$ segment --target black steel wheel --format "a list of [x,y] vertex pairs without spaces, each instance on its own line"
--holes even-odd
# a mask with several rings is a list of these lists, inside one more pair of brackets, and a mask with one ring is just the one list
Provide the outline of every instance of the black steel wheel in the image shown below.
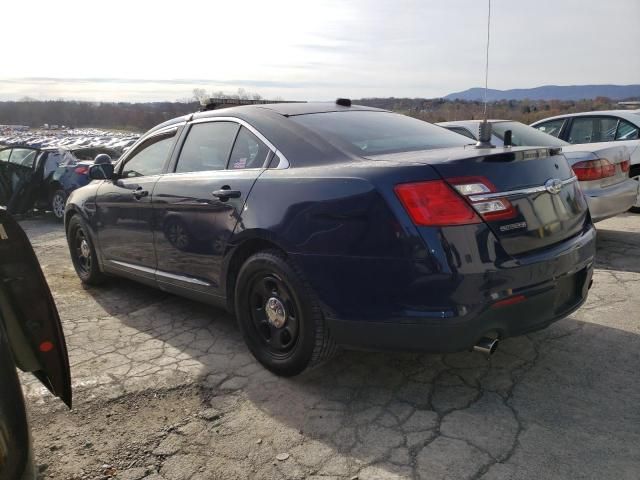
[[295,375],[310,367],[320,364],[332,356],[336,349],[327,329],[325,320],[315,299],[315,295],[304,279],[302,273],[279,251],[272,250],[252,255],[244,262],[237,277],[235,303],[239,326],[250,350],[259,362],[278,375],[289,376]]
[[72,261],[77,274],[83,283],[90,284],[98,284],[104,282],[104,274],[100,271],[94,247],[90,237],[85,223],[77,214],[70,219],[67,231],[67,240]]

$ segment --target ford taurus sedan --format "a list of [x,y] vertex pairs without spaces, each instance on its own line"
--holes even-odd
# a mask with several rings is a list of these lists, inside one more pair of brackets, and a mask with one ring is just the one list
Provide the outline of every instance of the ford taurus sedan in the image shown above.
[[445,352],[479,349],[490,353],[501,338],[536,330],[570,314],[585,301],[591,281],[595,249],[595,232],[580,185],[565,158],[553,148],[475,148],[462,136],[419,120],[342,101],[334,103],[293,103],[235,107],[192,114],[163,123],[145,134],[116,164],[90,167],[94,182],[71,193],[66,206],[65,225],[71,257],[81,281],[96,285],[108,275],[127,277],[171,292],[226,308],[235,314],[248,348],[264,366],[280,375],[294,375],[329,358],[337,347]]
[[[573,145],[519,122],[506,120],[490,120],[492,127],[492,143],[502,147],[506,131],[511,131],[512,140],[511,144],[515,146],[541,146],[560,147],[575,173],[586,196],[592,220],[597,222],[625,212],[634,206],[637,200],[639,186],[637,181],[629,177],[630,167],[630,155],[627,146],[610,142],[601,143]],[[437,124],[457,133],[476,139],[481,120],[464,120],[439,123]]]

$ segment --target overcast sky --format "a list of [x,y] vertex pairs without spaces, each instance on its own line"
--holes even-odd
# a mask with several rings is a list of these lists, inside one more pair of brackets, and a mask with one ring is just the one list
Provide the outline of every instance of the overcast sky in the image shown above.
[[[16,99],[21,97],[135,101],[172,100],[189,97],[194,87],[233,93],[240,87],[270,98],[323,100],[338,97],[397,96],[436,97],[484,84],[487,0],[245,0],[155,2],[108,0],[103,2],[67,0],[44,1],[10,0],[3,3],[2,42],[0,61],[0,99]],[[544,85],[640,83],[640,0],[492,0],[492,15],[489,87],[498,89],[523,88]]]

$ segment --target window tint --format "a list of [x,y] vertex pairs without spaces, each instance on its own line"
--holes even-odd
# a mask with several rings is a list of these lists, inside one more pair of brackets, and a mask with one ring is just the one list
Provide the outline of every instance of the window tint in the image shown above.
[[535,146],[560,147],[568,145],[568,143],[519,122],[504,121],[492,122],[492,130],[495,136],[499,138],[502,145],[504,140],[504,136],[507,130],[511,130],[512,134],[512,146]]
[[465,136],[473,140],[477,140],[474,136],[470,131],[463,127],[458,127],[448,126],[444,128],[446,128],[454,132]]
[[0,150],[0,161],[4,162],[8,162],[11,151],[11,149]]
[[290,117],[293,121],[303,125],[337,146],[348,150],[358,155],[364,156],[462,146],[469,144],[469,139],[445,129],[420,120],[397,114],[384,112],[362,111],[352,111],[348,112],[334,112],[299,115]]
[[612,117],[575,117],[572,122],[569,137],[569,142],[573,144],[614,141],[617,124],[617,119]]
[[192,125],[181,151],[175,172],[190,172],[214,170],[220,170],[225,168],[234,139],[239,126],[232,122],[209,122]]
[[639,138],[639,128],[627,121],[621,119],[619,122],[618,127],[615,138],[617,140],[630,140]]
[[144,142],[140,148],[128,159],[123,168],[121,175],[123,178],[157,175],[162,173],[164,165],[166,161],[175,138],[175,131],[169,136],[160,135]]
[[565,122],[565,119],[556,119],[558,120],[553,120],[535,126],[535,128],[549,135],[556,137],[558,137]]
[[238,135],[234,145],[229,164],[229,169],[262,168],[264,165],[270,152],[269,148],[252,133],[243,126]]
[[15,164],[23,166],[23,167],[32,168],[34,164],[36,156],[36,150],[28,149],[14,148],[9,159],[9,162]]

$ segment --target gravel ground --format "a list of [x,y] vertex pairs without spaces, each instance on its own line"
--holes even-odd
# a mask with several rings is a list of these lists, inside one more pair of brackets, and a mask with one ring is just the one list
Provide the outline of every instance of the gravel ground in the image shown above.
[[624,215],[598,224],[598,263],[589,300],[577,313],[541,332],[503,341],[491,359],[476,353],[440,355],[345,352],[321,368],[290,380],[273,376],[256,363],[246,349],[232,317],[221,311],[127,281],[115,279],[102,288],[82,288],[71,266],[62,227],[46,216],[22,221],[40,259],[63,320],[71,362],[74,391],[74,410],[68,411],[27,374],[22,376],[31,418],[35,452],[41,478],[64,479],[278,479],[282,478],[337,479],[533,479],[548,478],[639,479],[640,467],[640,216]]

